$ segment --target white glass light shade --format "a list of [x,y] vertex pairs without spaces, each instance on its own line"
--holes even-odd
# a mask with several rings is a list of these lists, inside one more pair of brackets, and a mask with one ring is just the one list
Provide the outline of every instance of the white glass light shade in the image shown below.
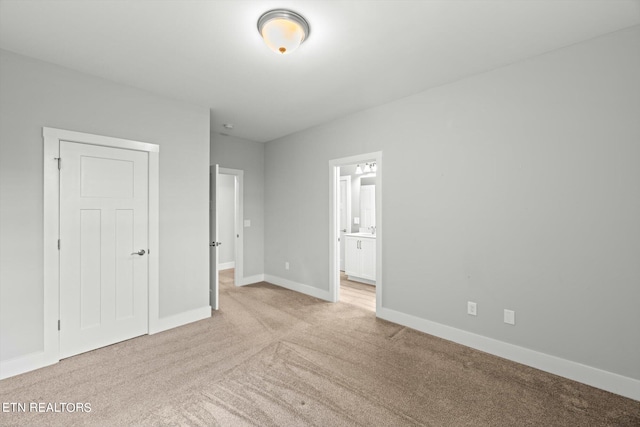
[[377,165],[376,163],[372,163],[371,166],[371,171],[375,173],[376,171],[377,173]]
[[361,169],[360,165],[357,165],[355,172],[355,174],[363,174],[362,167]]
[[275,52],[281,54],[286,54],[290,53],[299,47],[302,42],[308,37],[309,32],[309,28],[308,24],[304,18],[294,12],[286,10],[272,10],[262,15],[258,22],[258,29],[268,47]]
[[275,52],[283,54],[289,53],[297,49],[304,39],[304,33],[302,29],[297,23],[283,19],[275,19],[265,24],[262,30],[262,35],[268,47]]
[[363,173],[370,173],[372,171],[370,166],[369,163],[366,163],[364,169]]

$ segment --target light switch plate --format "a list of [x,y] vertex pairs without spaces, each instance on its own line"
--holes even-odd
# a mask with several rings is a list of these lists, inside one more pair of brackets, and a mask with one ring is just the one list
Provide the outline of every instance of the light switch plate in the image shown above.
[[467,306],[467,313],[470,315],[476,316],[477,314],[477,304],[474,302],[468,301]]
[[246,219],[244,221],[244,227],[250,227],[251,225],[251,221]]
[[515,325],[515,312],[512,310],[505,309],[504,312],[504,323]]

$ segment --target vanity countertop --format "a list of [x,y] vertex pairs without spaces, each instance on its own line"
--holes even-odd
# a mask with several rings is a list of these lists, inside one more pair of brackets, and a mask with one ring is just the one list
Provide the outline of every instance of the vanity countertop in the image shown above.
[[350,237],[367,238],[376,238],[376,235],[369,232],[358,232],[354,233],[347,233],[344,235]]

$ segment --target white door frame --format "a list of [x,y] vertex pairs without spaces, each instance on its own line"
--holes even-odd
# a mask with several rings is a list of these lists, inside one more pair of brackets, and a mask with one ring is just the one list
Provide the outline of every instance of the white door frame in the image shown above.
[[340,281],[339,270],[339,244],[338,240],[339,206],[338,194],[339,186],[339,168],[343,166],[374,161],[377,165],[375,197],[376,225],[376,314],[380,312],[382,305],[383,270],[382,265],[383,232],[382,209],[382,150],[353,156],[329,160],[329,184],[330,188],[329,195],[329,269],[329,293],[332,302],[337,302],[339,298],[339,285]]
[[[235,177],[237,184],[237,190],[235,193],[235,205],[234,234],[236,237],[234,254],[235,260],[234,282],[235,286],[241,286],[244,277],[243,268],[243,264],[244,252],[243,248],[244,236],[243,217],[244,219],[243,206],[244,178],[244,170],[220,167],[219,168],[219,174],[231,175]],[[216,209],[218,205],[216,202]]]
[[148,295],[149,302],[148,319],[148,334],[162,331],[159,314],[159,146],[154,144],[52,128],[43,127],[44,153],[44,238],[43,246],[44,254],[44,294],[43,351],[36,359],[40,367],[59,362],[59,339],[58,322],[60,318],[59,307],[59,252],[58,248],[60,209],[58,164],[64,169],[64,159],[58,162],[60,140],[77,143],[148,152],[149,158],[149,202],[148,221],[149,256]]

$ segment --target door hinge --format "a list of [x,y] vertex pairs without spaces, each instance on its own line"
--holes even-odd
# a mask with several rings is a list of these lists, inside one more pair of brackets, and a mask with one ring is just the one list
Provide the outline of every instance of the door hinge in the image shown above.
[[61,158],[59,157],[57,157],[53,159],[57,160],[58,165],[58,169],[61,170]]
[[57,244],[58,250],[62,249],[61,248],[61,243],[59,238]]
[[58,331],[62,330],[61,329],[61,323],[59,319],[58,321]]

